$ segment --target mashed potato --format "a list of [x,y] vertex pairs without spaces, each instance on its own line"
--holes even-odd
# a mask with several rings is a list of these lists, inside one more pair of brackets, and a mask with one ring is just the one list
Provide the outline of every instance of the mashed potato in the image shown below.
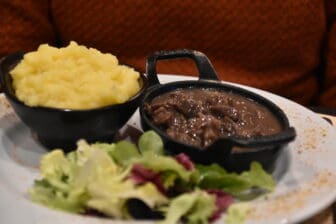
[[16,96],[27,105],[32,106],[41,106],[57,108],[76,109],[88,109],[121,103],[125,102],[139,91],[140,87],[138,80],[140,74],[133,69],[123,65],[119,65],[116,57],[110,54],[104,54],[97,50],[81,46],[72,41],[66,48],[55,48],[45,44],[41,45],[36,52],[32,52],[25,54],[23,59],[11,72]]

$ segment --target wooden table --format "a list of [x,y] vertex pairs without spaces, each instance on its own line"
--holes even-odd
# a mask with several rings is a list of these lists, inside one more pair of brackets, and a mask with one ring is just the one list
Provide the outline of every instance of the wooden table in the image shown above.
[[[302,223],[303,224],[336,224],[336,201],[333,205],[322,211],[316,215]],[[336,127],[336,116],[327,115],[323,114],[320,114],[321,116],[330,120],[335,127]]]
[[329,207],[311,218],[302,223],[303,224],[335,224],[336,222],[334,221],[336,221],[334,216],[335,204],[334,205]]

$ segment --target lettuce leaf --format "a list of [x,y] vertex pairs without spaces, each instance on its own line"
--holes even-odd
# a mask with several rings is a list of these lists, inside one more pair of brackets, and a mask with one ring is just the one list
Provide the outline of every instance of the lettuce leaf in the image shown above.
[[139,149],[143,155],[149,153],[151,153],[157,155],[163,155],[164,153],[163,143],[160,137],[156,132],[152,131],[148,131],[141,135],[141,136],[138,142],[138,145]]
[[88,197],[87,196],[84,191],[78,190],[79,191],[63,192],[58,190],[51,184],[46,180],[37,180],[34,184],[34,188],[30,189],[29,193],[33,201],[37,202],[44,205],[54,209],[62,210],[70,212],[77,213],[83,212]]
[[145,167],[150,169],[156,172],[164,172],[166,171],[171,173],[175,173],[179,178],[186,182],[190,180],[191,175],[193,171],[189,171],[185,169],[186,168],[174,159],[174,158],[167,156],[154,155],[154,154],[149,153],[144,155],[138,159],[132,162],[138,163],[144,166]]
[[211,188],[214,189],[221,189],[236,196],[252,188],[259,188],[268,191],[272,191],[275,186],[275,182],[270,174],[263,170],[262,166],[257,162],[252,162],[249,171],[245,171],[241,174],[233,173],[229,173],[223,168],[216,164],[208,165],[209,166],[201,165],[197,165],[196,167],[199,172],[200,176],[198,185],[202,188],[207,189]]
[[132,160],[138,157],[140,157],[140,154],[136,146],[133,144],[129,142],[125,141],[121,141],[117,143],[116,143],[114,149],[109,151],[109,155],[113,157],[114,160],[119,164],[123,166],[130,164]]
[[42,179],[35,181],[34,187],[29,190],[29,193],[33,201],[37,202],[56,209],[64,210],[72,212],[83,212],[85,204],[87,200],[87,195],[84,189],[79,187],[75,187],[74,183],[77,177],[79,170],[74,160],[70,160],[66,158],[62,150],[54,150],[43,157],[41,161],[41,173]]
[[188,224],[202,224],[208,223],[208,220],[216,209],[215,204],[215,197],[203,191],[199,190],[195,190],[194,192],[188,193],[183,194],[171,200],[168,207],[165,208],[166,218],[162,221],[157,224],[175,224],[184,217]]
[[251,209],[250,203],[242,202],[240,203],[236,203],[231,205],[228,209],[227,214],[225,220],[225,224],[244,224],[247,216]]
[[[74,181],[74,186],[77,187],[83,187],[83,188],[87,187],[90,183],[108,179],[112,178],[116,180],[121,181],[126,177],[129,172],[129,169],[123,168],[118,166],[111,158],[106,151],[98,148],[91,155],[78,171],[78,173]],[[126,173],[124,172],[126,169]]]

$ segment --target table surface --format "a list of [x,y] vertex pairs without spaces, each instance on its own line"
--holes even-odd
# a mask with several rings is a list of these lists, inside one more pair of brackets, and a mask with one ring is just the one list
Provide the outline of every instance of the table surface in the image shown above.
[[[336,202],[334,202],[334,204],[321,212],[302,223],[303,224],[336,224]],[[330,122],[336,127],[336,116],[333,116],[324,114],[320,114],[321,116]]]

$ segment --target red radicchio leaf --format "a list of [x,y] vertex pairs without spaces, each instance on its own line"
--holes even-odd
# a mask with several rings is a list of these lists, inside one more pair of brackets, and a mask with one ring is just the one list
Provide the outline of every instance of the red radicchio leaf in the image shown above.
[[213,221],[219,218],[222,212],[226,211],[226,210],[233,202],[233,197],[229,194],[219,189],[207,189],[206,192],[216,197],[216,199],[215,203],[217,208],[212,215],[209,220],[212,221]]
[[143,184],[149,182],[153,183],[161,193],[166,194],[166,190],[164,187],[160,177],[160,174],[153,171],[147,168],[146,168],[140,164],[134,164],[131,171],[130,178],[137,184]]
[[183,153],[181,153],[177,155],[176,154],[175,158],[177,161],[178,162],[185,167],[185,169],[189,170],[193,170],[194,169],[194,165],[193,163],[187,155]]

